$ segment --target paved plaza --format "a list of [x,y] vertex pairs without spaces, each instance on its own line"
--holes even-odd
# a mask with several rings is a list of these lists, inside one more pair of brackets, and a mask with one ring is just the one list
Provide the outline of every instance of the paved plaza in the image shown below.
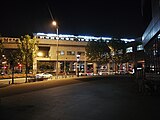
[[[10,119],[19,120],[151,120],[160,118],[160,113],[159,115],[160,110],[159,105],[160,107],[160,97],[157,95],[153,96],[149,95],[142,95],[137,92],[135,81],[132,78],[123,76],[124,77],[111,76],[113,77],[100,77],[77,79],[70,79],[59,81],[50,81],[38,82],[33,84],[27,83],[24,85],[17,85],[4,88],[0,88],[0,92],[6,92],[5,94],[1,94],[0,116],[0,120],[12,120]],[[10,94],[5,89],[13,91]]]

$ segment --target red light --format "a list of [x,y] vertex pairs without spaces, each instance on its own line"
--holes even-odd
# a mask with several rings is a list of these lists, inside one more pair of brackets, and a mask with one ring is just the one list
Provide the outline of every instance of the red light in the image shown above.
[[22,64],[18,64],[19,67],[22,67]]

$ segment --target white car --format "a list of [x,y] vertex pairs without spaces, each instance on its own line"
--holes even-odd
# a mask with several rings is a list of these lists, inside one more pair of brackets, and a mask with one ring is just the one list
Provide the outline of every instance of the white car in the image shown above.
[[36,76],[36,79],[43,78],[52,78],[54,76],[52,74],[46,73],[38,73],[40,74],[36,74],[35,78]]
[[79,76],[87,76],[87,74],[82,72],[81,73],[80,71]]
[[85,73],[81,72],[80,71],[79,76],[93,76],[94,75],[93,72],[89,72]]
[[100,75],[108,75],[108,72],[104,71],[101,71],[97,73]]

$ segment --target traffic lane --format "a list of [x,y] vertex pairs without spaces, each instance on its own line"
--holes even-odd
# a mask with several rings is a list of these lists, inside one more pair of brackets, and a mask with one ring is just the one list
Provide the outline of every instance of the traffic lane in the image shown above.
[[129,119],[138,120],[143,120],[141,119],[149,120],[160,117],[159,110],[158,106],[160,105],[158,97],[148,96],[138,96],[134,90],[132,90],[134,86],[130,80],[129,82],[121,80],[102,80],[100,81],[84,82],[70,85],[53,88],[22,94],[6,97],[2,99],[1,108],[1,119],[10,119],[10,118],[18,120],[20,119],[27,120],[36,120],[41,119],[54,120],[52,119],[59,120],[105,120],[103,119],[112,120],[131,120]]

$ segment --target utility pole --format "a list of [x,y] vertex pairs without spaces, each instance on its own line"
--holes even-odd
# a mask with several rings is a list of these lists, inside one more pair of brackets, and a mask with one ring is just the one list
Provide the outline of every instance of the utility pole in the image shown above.
[[80,64],[79,66],[80,55],[76,55],[77,61],[77,66],[76,64],[77,72],[77,77],[79,77],[79,72]]

